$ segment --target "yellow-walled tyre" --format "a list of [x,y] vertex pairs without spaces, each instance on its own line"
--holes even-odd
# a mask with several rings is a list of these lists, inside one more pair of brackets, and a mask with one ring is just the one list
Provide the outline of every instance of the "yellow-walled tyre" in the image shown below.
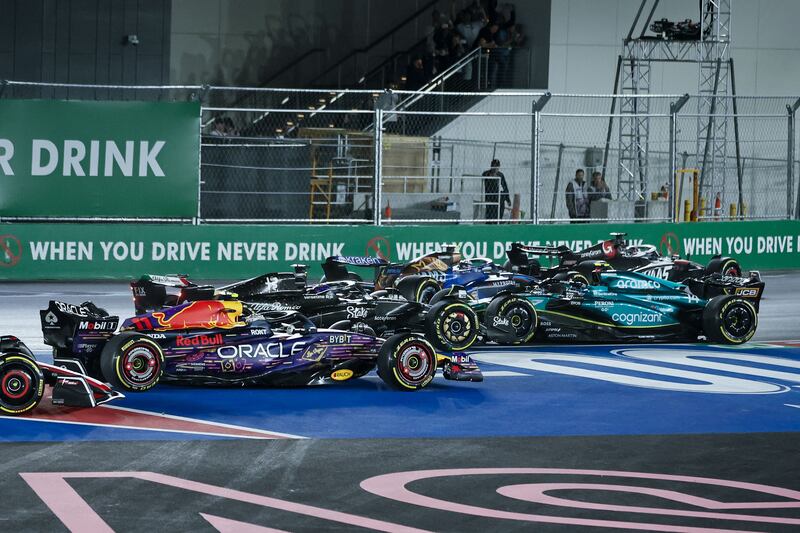
[[150,389],[156,385],[163,373],[164,365],[164,356],[159,344],[143,334],[131,332],[124,332],[112,338],[105,345],[101,354],[101,369],[104,379],[116,388],[131,392],[142,392]]
[[13,353],[0,354],[0,414],[7,415],[19,415],[33,410],[40,402],[44,394],[44,376],[42,371],[28,355]]
[[408,334],[397,334],[385,341],[380,350],[378,360],[378,373],[382,380],[393,388],[404,391],[415,391],[426,387],[432,380],[435,374],[437,366],[437,356],[435,348],[426,340],[419,336]]
[[426,339],[432,343],[437,349],[448,351],[461,351],[470,347],[477,339],[479,332],[479,321],[476,313],[469,305],[463,302],[452,300],[445,300],[435,304],[429,309],[425,319],[425,329]]
[[758,314],[753,304],[744,298],[723,295],[711,298],[703,311],[703,328],[708,341],[725,344],[741,344],[750,340],[756,331],[758,323]]
[[[512,295],[508,295],[493,299],[486,309],[484,323],[491,339],[498,342],[512,344],[527,343],[534,338],[538,325],[538,314],[534,306],[527,299]],[[495,338],[492,334],[493,328],[500,326],[512,330],[513,334],[511,338]],[[507,335],[499,335],[499,337],[504,337]]]
[[431,277],[425,276],[408,276],[397,281],[395,286],[400,293],[409,301],[428,304],[433,296],[441,289],[441,285],[436,280]]

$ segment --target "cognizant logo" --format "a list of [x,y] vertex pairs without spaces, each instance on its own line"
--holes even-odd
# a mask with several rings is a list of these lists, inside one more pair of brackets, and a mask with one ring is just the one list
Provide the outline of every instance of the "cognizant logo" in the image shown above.
[[657,313],[614,313],[611,318],[616,322],[628,325],[646,323],[660,323],[662,320],[662,315]]

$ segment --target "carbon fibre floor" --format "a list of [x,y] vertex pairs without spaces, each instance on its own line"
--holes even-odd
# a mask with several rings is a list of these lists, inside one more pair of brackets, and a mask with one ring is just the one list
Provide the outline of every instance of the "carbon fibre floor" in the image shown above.
[[[0,419],[0,531],[130,531],[174,529],[204,531],[434,530],[438,531],[501,530],[797,531],[800,523],[800,343],[781,341],[796,338],[800,307],[794,301],[800,279],[784,273],[768,277],[757,341],[735,349],[701,345],[549,346],[475,351],[487,378],[483,384],[445,382],[438,377],[429,389],[411,394],[388,391],[376,376],[337,386],[289,390],[207,390],[162,386],[103,409],[68,411],[41,408],[28,419]],[[43,356],[36,311],[50,297],[79,302],[89,297],[111,311],[126,314],[130,301],[125,285],[11,284],[0,287],[0,320],[4,332],[17,334]]]

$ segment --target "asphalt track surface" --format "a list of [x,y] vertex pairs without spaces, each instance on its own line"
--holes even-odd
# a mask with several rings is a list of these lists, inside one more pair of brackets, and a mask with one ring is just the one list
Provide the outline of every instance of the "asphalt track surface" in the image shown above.
[[[0,531],[160,531],[319,531],[323,530],[544,531],[799,531],[800,526],[800,352],[800,331],[800,274],[768,273],[758,332],[754,341],[736,349],[707,345],[543,346],[479,349],[473,354],[486,374],[485,383],[452,383],[437,377],[428,389],[412,394],[389,391],[375,375],[334,386],[299,389],[197,389],[166,385],[90,411],[41,407],[24,419],[0,418]],[[43,360],[49,350],[41,343],[38,312],[52,298],[79,304],[89,298],[115,315],[129,316],[132,306],[129,288],[123,283],[17,283],[0,285],[0,325],[3,333],[19,335]]]

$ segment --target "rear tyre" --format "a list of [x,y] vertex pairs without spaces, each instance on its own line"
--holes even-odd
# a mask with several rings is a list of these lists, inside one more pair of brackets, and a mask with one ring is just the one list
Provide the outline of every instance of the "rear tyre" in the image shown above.
[[725,344],[741,344],[750,340],[756,331],[758,323],[758,314],[752,303],[740,297],[723,295],[711,298],[703,311],[703,328],[708,341]]
[[421,337],[407,334],[397,334],[385,341],[380,350],[378,358],[378,374],[384,382],[393,388],[404,391],[415,391],[423,388],[429,384],[435,375],[437,364],[437,356],[435,348],[428,341]]
[[[514,344],[526,343],[534,338],[538,324],[538,315],[535,308],[527,299],[514,296],[504,296],[491,301],[485,312],[485,324],[489,329],[501,323],[506,327],[510,327],[514,332],[514,339],[509,343]],[[495,340],[509,342],[505,339],[491,339]]]
[[156,385],[163,374],[164,364],[164,356],[159,344],[143,334],[131,332],[123,332],[109,340],[103,349],[101,355],[101,371],[104,379],[116,388],[131,392],[142,392],[150,389]]
[[730,258],[715,258],[710,261],[707,267],[707,273],[719,273],[725,276],[738,277],[742,277],[742,270],[740,265],[736,259]]
[[19,353],[5,353],[0,356],[0,413],[8,415],[19,415],[33,410],[40,402],[44,393],[44,376],[42,371],[38,366],[29,356]]
[[424,276],[411,276],[399,279],[396,283],[396,287],[403,297],[412,302],[429,303],[434,295],[441,290],[441,286],[437,281],[430,277]]
[[461,351],[470,347],[477,339],[479,331],[479,324],[477,314],[468,304],[459,301],[447,300],[435,304],[429,309],[425,319],[425,331],[426,337],[437,349],[449,351]]

